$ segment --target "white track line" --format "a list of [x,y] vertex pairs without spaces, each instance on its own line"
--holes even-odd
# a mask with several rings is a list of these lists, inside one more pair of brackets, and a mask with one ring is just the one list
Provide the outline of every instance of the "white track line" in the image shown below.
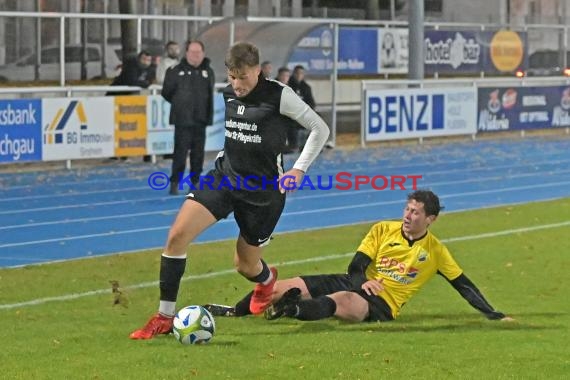
[[[95,179],[91,179],[79,182],[77,180],[65,182],[59,181],[43,183],[42,185],[48,186],[65,187],[81,184],[92,184],[134,180],[141,179],[147,179],[150,170],[159,171],[167,171],[171,168],[162,166],[148,167],[142,167],[140,166],[133,169],[123,167],[119,168],[106,167],[102,170],[94,168],[96,175],[103,174],[103,178]],[[389,169],[391,170],[396,169],[415,168],[419,165],[415,163],[396,164],[388,166],[382,162],[372,166],[368,161],[361,161],[349,166],[343,166],[343,171],[356,171],[364,169],[368,170],[378,168],[384,170]],[[557,151],[549,155],[551,160],[538,161],[533,164],[560,163],[568,162],[568,160],[552,160],[553,157],[558,156],[566,157],[566,151]],[[469,163],[474,162],[468,156],[464,159],[450,160],[445,160],[430,162],[430,165]],[[114,178],[105,175],[102,171],[113,171],[114,176],[119,172],[114,169],[125,169],[124,172],[131,174],[137,174],[127,178],[122,177]],[[28,184],[24,185],[11,186],[10,190],[17,189],[36,188],[38,184]],[[322,167],[316,167],[312,170],[319,170],[325,172],[328,168],[327,161],[320,162]],[[524,156],[527,160],[535,157],[544,158],[544,153],[541,151],[535,155],[529,156]],[[74,175],[73,173],[64,173],[63,177],[69,177],[76,178],[80,173]],[[426,157],[431,157],[431,154],[423,156],[419,156],[418,161]],[[502,160],[507,160],[511,157],[501,157]],[[35,176],[48,176],[43,173]],[[510,167],[510,165],[502,165],[506,167]],[[501,168],[500,165],[495,168]]]
[[[57,194],[47,194],[27,196],[7,197],[0,199],[0,202],[11,202],[24,200],[28,201],[38,199],[52,199],[60,197],[79,196],[86,196],[98,194],[115,193],[118,189],[109,189],[72,192],[61,192]],[[504,169],[523,167],[528,169],[529,163],[524,163],[520,164],[516,164],[488,166],[473,168],[465,167],[447,170],[428,171],[421,174],[424,178],[429,175],[437,175],[442,174],[447,175],[458,172],[463,173],[467,171],[472,174],[475,172],[493,172],[500,171]],[[314,175],[328,176],[330,173],[335,174],[341,171],[353,173],[365,171],[371,175],[389,175],[394,173],[394,169],[400,170],[397,174],[401,174],[402,168],[407,167],[417,168],[417,164],[412,165],[403,165],[399,168],[396,166],[377,166],[382,168],[381,174],[372,170],[375,166],[360,167],[352,170],[344,167],[342,169],[331,172],[323,170]],[[147,185],[148,176],[140,176],[141,182],[145,182],[145,185],[125,188],[120,188],[121,192],[128,191],[161,191],[152,189]],[[557,165],[570,163],[570,159],[564,159],[560,160],[548,160],[533,162],[532,166],[549,165]],[[75,182],[70,186],[83,184],[81,182]],[[446,166],[454,161],[445,162]],[[132,202],[138,201],[136,198],[130,201]],[[153,172],[148,171],[149,175]],[[156,173],[161,170],[155,170]],[[434,164],[439,166],[439,163]],[[66,207],[73,207],[73,205]]]
[[[80,223],[113,219],[156,215],[162,215],[166,216],[174,214],[178,212],[179,208],[156,211],[104,216],[59,220],[3,226],[0,226],[0,230],[4,230],[42,226],[59,224]],[[431,182],[422,187],[428,186],[432,187],[453,184],[453,185],[471,183],[494,181],[505,181],[519,178],[532,177],[536,177],[536,173],[525,173],[516,175],[471,178],[463,180],[438,182]],[[372,193],[379,191],[374,189],[357,190],[342,192],[337,192],[329,194],[301,195],[296,194],[287,200],[292,202],[306,199],[341,196]],[[546,173],[549,177],[570,173],[570,170],[553,171]]]
[[[1,259],[5,259],[18,261],[29,261],[30,263],[0,267],[0,269],[12,269],[21,267],[40,266],[72,261],[89,260],[105,257],[136,253],[140,253],[142,249],[133,249],[124,251],[85,256],[37,262],[37,258],[27,258],[20,256],[16,258],[0,256]],[[284,235],[300,232],[306,232],[358,225],[372,225],[378,222],[378,220],[400,220],[400,216],[385,216],[368,220],[345,223],[341,223],[325,226],[311,227],[282,231],[276,231],[275,234]],[[447,214],[455,214],[470,211],[492,209],[504,207],[511,207],[519,205],[523,205],[562,200],[568,197],[557,196],[533,201],[522,201],[505,203],[480,206],[475,209],[467,207],[444,212]],[[232,238],[227,237],[203,241],[193,242],[192,245],[200,245],[232,240]],[[154,247],[147,247],[142,250],[146,251],[156,250],[163,250],[164,246],[156,246]],[[395,200],[388,203],[397,203]],[[228,220],[223,220],[217,223],[221,223]]]
[[13,229],[34,227],[52,225],[57,225],[73,223],[80,223],[96,221],[107,220],[109,219],[114,220],[122,218],[141,217],[141,216],[160,215],[168,216],[178,212],[179,208],[174,209],[170,209],[158,211],[152,211],[146,212],[125,214],[83,218],[49,221],[34,223],[22,224],[18,224],[6,226],[0,226],[0,230],[6,230]]
[[[170,196],[166,196],[159,198],[154,197],[150,198],[133,199],[114,201],[108,201],[91,203],[87,202],[79,204],[63,205],[16,210],[0,211],[0,215],[8,214],[10,215],[20,213],[31,213],[55,210],[90,207],[95,206],[115,205],[122,204],[162,200],[167,201],[176,199]],[[326,194],[296,196],[291,198],[291,201],[296,200],[318,197],[332,197],[359,194],[363,194],[366,192],[378,191],[376,190],[350,190],[339,192],[330,192]],[[502,169],[518,167],[528,167],[528,164],[519,164],[521,165],[498,166],[490,166],[473,170],[470,172],[477,171],[494,172],[498,169]],[[422,178],[424,178],[428,175],[439,174],[449,174],[455,172],[465,172],[464,168],[438,171],[430,172],[426,172]],[[459,183],[462,181],[451,181],[447,182],[438,182],[433,184],[444,185],[451,183]],[[75,193],[73,194],[67,194],[65,196],[89,194],[87,193]],[[33,197],[21,197],[21,200],[28,200],[33,199]],[[570,160],[566,161],[558,161],[557,163],[570,162]],[[510,178],[507,174],[501,178]],[[109,192],[116,192],[116,190],[109,190]],[[479,176],[477,179],[485,179]],[[540,163],[535,163],[535,165],[540,165]],[[564,174],[566,171],[562,171]],[[17,200],[15,197],[13,200]],[[551,173],[552,171],[547,172]]]
[[[97,237],[109,236],[152,231],[166,230],[170,228],[170,224],[164,226],[150,227],[146,228],[91,234],[55,238],[21,242],[4,244],[0,244],[0,248],[34,245],[46,243],[76,240]],[[486,194],[543,188],[548,187],[566,185],[570,185],[570,181],[553,182],[553,183],[531,185],[515,187],[468,192],[464,192],[445,195],[440,195],[440,199]],[[343,210],[349,209],[366,208],[373,206],[401,203],[401,200],[388,201],[374,202],[363,204],[355,204],[308,210],[286,212],[282,214],[282,217],[294,215],[304,215],[327,212]]]
[[[521,228],[511,229],[501,231],[444,239],[440,240],[445,243],[463,241],[491,238],[524,232],[529,232],[555,228],[570,226],[570,220],[562,222]],[[106,288],[80,293],[75,293],[52,297],[40,298],[28,301],[10,304],[4,304],[0,305],[0,310],[5,310],[43,304],[50,302],[58,302],[76,299],[91,296],[110,293],[112,289]],[[284,262],[270,265],[289,266],[314,262],[333,260],[352,256],[354,252],[309,258]],[[214,272],[198,275],[193,275],[182,278],[182,281],[190,281],[236,273],[234,269]],[[151,281],[123,287],[128,290],[152,287],[158,285],[158,281]]]
[[[97,202],[93,203],[87,202],[79,204],[66,205],[43,207],[33,208],[29,209],[15,210],[1,211],[0,215],[22,213],[26,213],[33,212],[31,213],[46,211],[68,209],[79,208],[83,208],[97,206],[106,206],[122,204],[128,203],[132,203],[153,201],[153,202],[169,200],[174,200],[178,199],[171,196],[167,195],[160,198],[154,197],[131,199],[115,201]],[[118,190],[114,190],[115,192]]]

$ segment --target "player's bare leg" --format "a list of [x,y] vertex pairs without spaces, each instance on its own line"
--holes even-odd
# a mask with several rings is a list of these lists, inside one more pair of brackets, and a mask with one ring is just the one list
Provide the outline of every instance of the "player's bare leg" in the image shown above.
[[201,232],[216,222],[215,217],[201,204],[192,200],[187,200],[182,206],[176,219],[169,232],[165,250],[161,257],[160,280],[160,296],[159,311],[141,328],[130,334],[130,339],[150,339],[157,335],[170,333],[172,329],[172,322],[176,309],[176,303],[180,282],[185,270],[186,262],[186,251],[188,244],[194,240]]

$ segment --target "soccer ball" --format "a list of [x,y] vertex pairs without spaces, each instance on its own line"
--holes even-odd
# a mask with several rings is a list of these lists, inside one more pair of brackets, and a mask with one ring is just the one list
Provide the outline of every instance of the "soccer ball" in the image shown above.
[[175,316],[173,322],[173,333],[176,339],[181,343],[185,345],[207,343],[212,339],[215,331],[215,322],[213,317],[210,312],[203,307],[197,305],[193,305],[182,308]]

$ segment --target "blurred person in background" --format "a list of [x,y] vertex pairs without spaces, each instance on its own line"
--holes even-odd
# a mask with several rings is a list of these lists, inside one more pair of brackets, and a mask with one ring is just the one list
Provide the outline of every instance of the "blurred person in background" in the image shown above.
[[[294,67],[290,80],[288,84],[297,94],[302,99],[313,109],[316,110],[316,103],[314,99],[311,86],[305,81],[305,77],[306,73],[304,66],[298,65]],[[307,135],[305,131],[301,129],[298,134],[299,145],[299,149],[302,149],[306,141]],[[334,148],[334,144],[330,139],[325,145],[326,148]]]
[[[288,84],[298,96],[314,110],[316,109],[316,103],[314,99],[311,86],[305,81],[305,69],[303,65],[298,65],[294,67],[294,68],[290,78]],[[298,129],[296,139],[299,150],[302,150],[307,138],[307,135],[304,129]],[[328,147],[329,143],[328,141],[325,147]]]
[[289,79],[290,81],[291,74],[290,70],[286,67],[281,67],[278,69],[278,73],[276,78],[275,79],[280,82],[286,85],[288,85]]
[[261,63],[261,71],[264,78],[271,78],[272,76],[273,67],[271,62],[269,61],[265,61]]
[[[115,78],[111,84],[111,86],[137,86],[145,89],[155,82],[156,78],[156,72],[155,68],[152,64],[152,56],[147,50],[143,50],[135,57],[128,57],[123,63],[120,74]],[[126,95],[133,94],[133,92],[109,92],[108,95]]]
[[[293,120],[292,119],[287,128],[287,143],[283,151],[284,154],[293,153],[299,149],[298,142],[298,136],[300,131],[304,128]],[[276,80],[286,85],[288,85],[291,75],[291,71],[286,67],[279,67],[277,75]]]
[[176,65],[181,61],[179,57],[180,53],[180,48],[178,43],[174,41],[169,41],[165,47],[165,56],[162,57],[157,67],[156,74],[156,84],[163,84],[167,69]]

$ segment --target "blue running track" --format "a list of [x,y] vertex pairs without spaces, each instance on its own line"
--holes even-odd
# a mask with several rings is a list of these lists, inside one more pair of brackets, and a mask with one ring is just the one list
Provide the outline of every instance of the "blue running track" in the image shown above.
[[[156,165],[145,163],[116,163],[84,169],[0,174],[0,267],[9,267],[163,247],[169,227],[185,197],[168,196],[168,190],[152,191],[147,182],[150,174],[157,171],[169,173],[169,160]],[[357,175],[423,175],[417,184],[423,188],[430,188],[440,195],[448,212],[500,205],[543,200],[570,196],[570,138],[560,136],[555,139],[530,138],[513,140],[464,142],[433,145],[346,150],[338,149],[324,152],[310,170],[311,180],[322,175],[328,185],[328,177],[342,171]],[[277,228],[276,233],[343,225],[400,217],[405,197],[412,185],[410,179],[406,183],[408,190],[373,190],[369,185],[357,190],[301,190],[288,197],[287,204]],[[197,241],[202,242],[236,238],[238,231],[231,216],[204,232]],[[286,156],[287,167],[291,166],[296,156]]]

